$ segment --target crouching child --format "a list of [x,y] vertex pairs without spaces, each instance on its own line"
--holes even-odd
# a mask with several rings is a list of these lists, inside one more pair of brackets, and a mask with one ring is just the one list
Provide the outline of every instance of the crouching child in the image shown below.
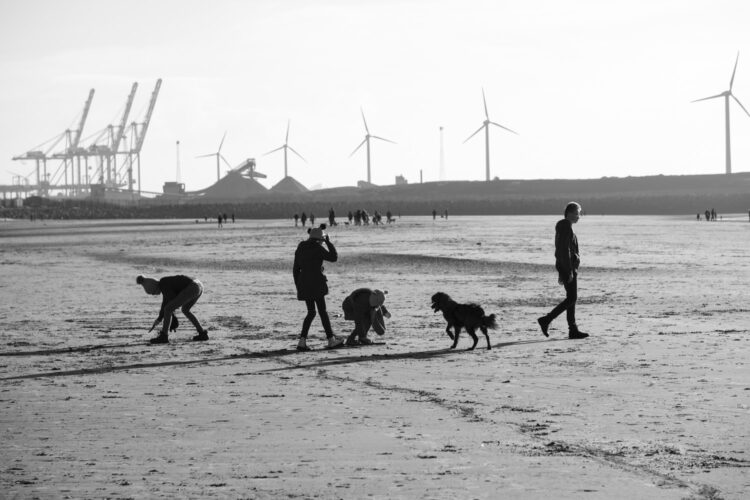
[[356,322],[354,329],[345,342],[347,346],[368,345],[374,343],[366,336],[372,327],[378,335],[383,335],[385,331],[385,323],[384,318],[390,318],[391,314],[384,305],[385,297],[384,291],[361,288],[352,292],[342,303],[345,319]]

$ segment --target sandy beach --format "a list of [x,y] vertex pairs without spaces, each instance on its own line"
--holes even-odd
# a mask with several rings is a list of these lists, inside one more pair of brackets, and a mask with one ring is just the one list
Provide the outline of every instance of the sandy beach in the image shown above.
[[[366,286],[388,290],[386,304],[393,315],[379,345],[326,351],[319,319],[312,324],[308,354],[293,350],[306,307],[295,299],[291,270],[294,248],[306,235],[290,221],[238,221],[219,230],[214,223],[187,221],[0,221],[0,318],[4,326],[0,354],[0,496],[7,498],[608,498],[740,499],[750,495],[750,377],[747,285],[750,281],[747,214],[710,223],[687,217],[585,217],[575,226],[582,252],[578,313],[579,325],[593,336],[583,341],[568,340],[564,317],[553,323],[549,339],[541,335],[535,321],[564,297],[553,268],[555,217],[403,217],[391,226],[335,227],[330,232],[341,259],[325,266],[331,292],[327,300],[335,333],[345,336],[353,326],[342,317],[341,302],[355,287]],[[209,331],[209,342],[190,342],[194,332],[184,319],[168,345],[150,346],[148,329],[158,313],[160,301],[134,283],[138,273],[155,277],[184,273],[202,280],[206,291],[193,311]],[[489,352],[482,338],[474,352],[466,335],[452,351],[442,317],[430,310],[430,295],[442,290],[460,301],[475,301],[499,318]]]

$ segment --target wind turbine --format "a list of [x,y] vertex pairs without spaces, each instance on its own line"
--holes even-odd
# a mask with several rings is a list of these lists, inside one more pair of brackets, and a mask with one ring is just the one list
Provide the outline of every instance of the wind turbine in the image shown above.
[[363,120],[366,133],[364,140],[360,143],[350,155],[351,158],[362,146],[362,145],[366,144],[367,162],[367,184],[371,183],[371,167],[370,140],[371,138],[380,140],[391,143],[396,144],[394,141],[370,134],[362,107],[361,109],[361,113]]
[[206,154],[195,157],[198,158],[203,158],[205,157],[216,156],[217,176],[217,183],[220,179],[220,161],[224,161],[224,162],[230,169],[232,168],[228,161],[221,155],[221,151],[227,132],[225,131],[217,151],[218,152]]
[[263,155],[264,156],[268,155],[272,153],[284,149],[284,178],[288,177],[287,170],[287,161],[288,157],[287,150],[290,150],[304,161],[307,162],[303,157],[290,146],[288,144],[289,133],[290,125],[290,121],[288,121],[287,130],[286,132],[285,143],[281,146],[268,152]]
[[504,126],[490,120],[485,96],[484,89],[482,89],[485,115],[486,118],[481,127],[467,138],[464,142],[465,143],[484,128],[485,132],[485,145],[486,167],[486,181],[490,181],[490,160],[489,137],[489,125],[494,125],[501,128],[518,135],[518,133]]
[[730,118],[729,97],[731,96],[749,117],[750,114],[747,110],[732,92],[733,84],[738,62],[739,54],[738,51],[729,86],[729,89],[716,95],[692,101],[693,102],[697,102],[722,97],[724,97],[725,117],[725,136],[726,174],[731,174],[731,151],[730,128]]

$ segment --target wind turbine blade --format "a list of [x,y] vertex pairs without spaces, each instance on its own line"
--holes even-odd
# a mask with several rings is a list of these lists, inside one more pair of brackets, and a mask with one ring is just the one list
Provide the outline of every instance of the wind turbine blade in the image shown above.
[[287,130],[286,133],[285,144],[288,144],[289,133],[290,129],[290,120],[288,120]]
[[352,157],[367,141],[367,137],[365,137],[365,138],[355,149],[350,155],[349,157]]
[[489,122],[492,124],[499,127],[504,129],[517,135],[519,135],[519,134],[511,129],[508,128],[495,122]]
[[391,143],[396,144],[394,141],[377,136],[371,135],[371,138],[378,139],[387,142]]
[[220,143],[220,145],[218,149],[217,153],[220,153],[222,147],[226,136],[227,135],[227,131],[225,131],[225,132]]
[[361,112],[361,113],[366,131],[366,132],[369,136],[369,130],[366,121],[364,113],[362,108],[360,108]]
[[277,151],[281,150],[282,149],[287,145],[285,144],[264,154],[263,156],[265,156]]
[[222,160],[223,160],[226,165],[232,170],[234,170],[234,169],[228,161],[222,156],[224,155],[219,155],[221,159]]
[[722,93],[716,95],[699,99],[691,101],[691,103],[708,100],[711,99],[722,97],[724,96],[724,93]]
[[731,92],[733,86],[733,82],[735,77],[736,69],[737,69],[739,54],[739,50],[736,57],[736,60],[732,74],[730,81],[729,91]]
[[211,154],[206,154],[194,157],[197,158],[202,158],[214,156],[218,153],[209,153]]
[[732,98],[736,101],[749,117],[750,116],[750,112],[748,112],[748,111],[736,97],[732,94]]
[[467,138],[464,142],[465,143],[474,136],[482,130],[485,126],[484,123],[483,125]]
[[483,98],[484,108],[486,119],[489,120],[488,110],[486,100],[484,89],[482,87],[482,92]]
[[290,150],[304,161],[305,161],[306,164],[308,162],[297,152],[290,146],[288,146],[289,151]]

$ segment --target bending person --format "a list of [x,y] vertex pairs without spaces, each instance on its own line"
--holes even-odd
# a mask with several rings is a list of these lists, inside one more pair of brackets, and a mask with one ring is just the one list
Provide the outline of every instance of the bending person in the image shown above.
[[366,288],[360,288],[352,292],[349,296],[345,298],[342,304],[345,319],[354,321],[355,325],[354,329],[348,337],[345,344],[349,346],[364,345],[369,345],[373,343],[367,336],[371,326],[379,336],[385,334],[385,325],[383,317],[390,318],[391,314],[387,310],[384,305],[385,295],[383,291]]
[[177,320],[173,313],[179,308],[195,327],[198,334],[191,340],[198,341],[208,341],[208,331],[203,329],[198,320],[190,311],[203,293],[203,287],[200,281],[181,275],[163,277],[159,280],[137,276],[136,283],[142,285],[147,294],[154,295],[162,294],[163,298],[159,314],[149,331],[153,330],[163,319],[162,329],[157,337],[150,339],[150,343],[155,344],[168,343],[168,332],[177,330]]

